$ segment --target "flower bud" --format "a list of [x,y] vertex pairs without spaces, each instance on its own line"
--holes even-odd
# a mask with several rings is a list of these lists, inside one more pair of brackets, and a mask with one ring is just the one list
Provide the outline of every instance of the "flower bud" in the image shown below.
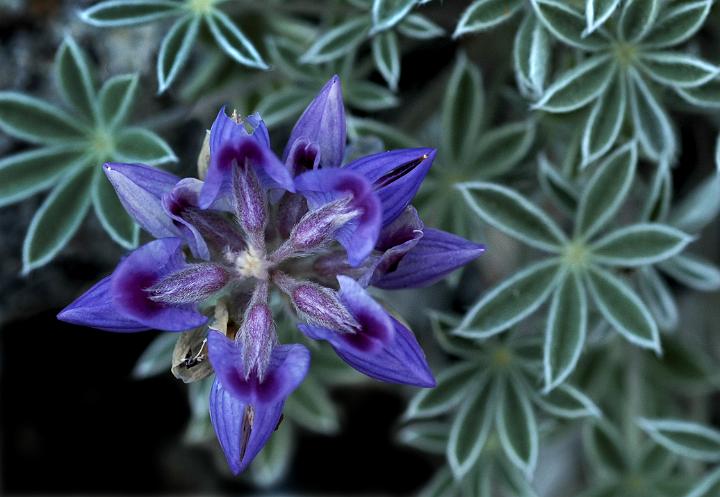
[[326,204],[304,215],[293,228],[289,238],[289,242],[294,250],[300,252],[305,252],[322,247],[331,242],[336,231],[345,224],[359,215],[358,211],[350,208],[351,197],[346,197]]
[[223,266],[211,263],[201,263],[199,264],[192,264],[168,275],[150,287],[145,290],[150,294],[149,298],[153,301],[176,305],[202,302],[224,287],[229,280],[229,275]]
[[233,205],[239,223],[251,240],[258,242],[264,239],[264,233],[267,217],[265,193],[251,164],[247,161],[243,164],[238,164],[233,167]]
[[245,377],[249,377],[254,371],[262,382],[269,363],[272,350],[276,342],[275,327],[271,310],[267,303],[267,282],[260,282],[257,286],[244,315],[242,324],[239,330],[237,339],[242,345],[242,354]]

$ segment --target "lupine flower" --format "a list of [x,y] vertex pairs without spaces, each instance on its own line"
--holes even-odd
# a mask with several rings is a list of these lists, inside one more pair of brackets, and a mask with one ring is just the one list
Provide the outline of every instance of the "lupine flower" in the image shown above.
[[384,309],[368,292],[368,286],[390,289],[427,286],[480,255],[484,247],[442,231],[425,228],[411,203],[436,154],[433,149],[406,149],[375,154],[344,165],[346,135],[340,80],[334,76],[303,113],[293,130],[281,160],[270,150],[268,131],[258,114],[242,119],[219,112],[209,135],[210,158],[205,179],[181,178],[146,165],[107,163],[104,168],[124,207],[148,233],[158,238],[132,252],[112,273],[60,313],[60,320],[117,332],[134,332],[149,329],[184,331],[207,327],[207,337],[194,361],[208,359],[216,374],[210,400],[211,420],[231,468],[237,474],[246,468],[278,425],[286,397],[301,383],[309,367],[310,353],[303,345],[279,345],[269,301],[271,290],[285,295],[297,317],[299,329],[310,339],[328,341],[342,359],[365,375],[388,382],[431,388],[436,383],[413,332]]

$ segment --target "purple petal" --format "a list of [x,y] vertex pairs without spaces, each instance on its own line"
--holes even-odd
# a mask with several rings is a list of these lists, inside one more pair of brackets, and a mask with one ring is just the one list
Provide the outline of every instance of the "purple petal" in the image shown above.
[[131,164],[107,163],[103,166],[105,173],[115,190],[124,208],[144,229],[157,238],[177,236],[179,233],[172,221],[165,213],[161,204],[161,197],[172,190],[179,178],[171,174],[146,165]]
[[307,373],[310,361],[310,354],[307,348],[301,345],[283,345],[277,346],[273,349],[268,367],[262,380],[255,374],[246,374],[246,368],[243,362],[243,352],[241,343],[228,338],[219,332],[211,330],[208,336],[209,357],[217,376],[223,387],[235,397],[253,405],[270,405],[282,401],[299,386]]
[[206,324],[207,318],[198,312],[195,305],[172,305],[153,301],[147,289],[158,283],[162,278],[185,267],[181,246],[182,240],[175,238],[164,238],[149,243],[130,253],[117,267],[111,277],[110,293],[114,306],[123,314],[148,327],[168,331],[182,331]]
[[267,128],[259,113],[254,113],[248,116],[244,119],[250,125],[253,130],[253,135],[258,141],[260,143],[266,147],[270,149],[270,142],[269,133]]
[[[260,405],[249,407],[249,405],[231,394],[216,379],[213,384],[210,396],[210,416],[216,435],[231,469],[236,475],[244,471],[264,446],[277,427],[280,422],[284,401],[269,405]],[[247,412],[252,408],[252,427],[249,427]]]
[[377,242],[381,226],[382,215],[380,202],[366,179],[357,173],[343,169],[320,169],[304,173],[296,178],[295,183],[298,190],[307,200],[311,209],[316,209],[325,204],[349,196],[353,197],[348,207],[359,212],[358,216],[347,223],[335,232],[335,238],[346,248],[349,263],[353,266],[357,266],[371,253]]
[[343,169],[355,171],[365,176],[372,184],[382,204],[383,214],[382,222],[384,227],[398,217],[410,203],[416,194],[436,155],[436,150],[429,148],[417,148],[396,150],[372,155],[357,160],[347,165]]
[[162,198],[162,206],[167,216],[173,221],[176,231],[188,244],[194,256],[204,260],[209,260],[210,257],[209,250],[206,243],[198,229],[190,222],[186,218],[187,211],[194,209],[198,206],[199,199],[199,195],[203,182],[194,178],[184,178],[177,183],[171,191],[164,194]]
[[320,155],[320,151],[317,145],[313,142],[309,142],[304,139],[297,139],[292,144],[285,160],[285,164],[292,173],[294,177],[306,171],[317,169],[319,165]]
[[112,300],[110,296],[110,289],[111,277],[105,277],[59,313],[57,317],[59,320],[82,326],[86,326],[108,331],[121,332],[134,332],[148,330],[149,328],[122,314],[112,305]]
[[287,160],[298,139],[308,143],[316,144],[319,151],[319,166],[324,168],[331,167],[339,167],[342,163],[344,155],[346,140],[346,126],[340,78],[335,74],[324,86],[316,97],[308,106],[300,117],[292,131],[283,155],[283,161]]
[[310,325],[299,325],[300,329],[311,338],[327,340],[343,360],[362,373],[382,381],[426,387],[435,386],[435,382],[422,350],[411,332],[396,320],[390,316],[369,296],[365,290],[352,279],[342,276],[337,276],[341,286],[340,294],[343,301],[361,325],[361,329],[353,335],[341,334],[329,329]]
[[454,270],[466,264],[484,253],[485,247],[444,231],[429,228],[423,230],[423,236],[417,243],[399,262],[396,269],[382,274],[376,274],[371,284],[376,287],[388,289],[413,288],[427,286],[438,281]]

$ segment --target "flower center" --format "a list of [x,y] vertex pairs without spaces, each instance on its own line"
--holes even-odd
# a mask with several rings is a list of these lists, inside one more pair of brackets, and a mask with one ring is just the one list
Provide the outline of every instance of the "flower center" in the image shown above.
[[269,266],[266,260],[264,252],[259,251],[253,247],[249,247],[248,249],[243,251],[238,254],[233,253],[229,254],[229,258],[233,264],[236,271],[239,275],[245,278],[254,278],[260,280],[267,280]]

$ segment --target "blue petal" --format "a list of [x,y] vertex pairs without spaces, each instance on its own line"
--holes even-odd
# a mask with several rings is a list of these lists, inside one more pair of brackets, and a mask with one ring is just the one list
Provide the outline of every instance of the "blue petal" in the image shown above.
[[331,167],[339,167],[342,163],[344,157],[346,140],[346,125],[341,85],[339,77],[335,74],[324,86],[314,100],[310,103],[296,123],[292,131],[283,155],[283,160],[286,162],[297,140],[316,145],[319,152],[319,166],[324,168]]
[[78,325],[96,328],[107,331],[122,332],[135,332],[148,330],[148,327],[122,314],[113,306],[110,294],[111,277],[106,277],[96,284],[58,314],[57,319]]
[[175,238],[165,238],[145,244],[129,254],[117,267],[111,276],[110,293],[113,305],[122,314],[147,327],[168,331],[181,331],[201,326],[206,323],[207,318],[198,312],[195,305],[190,304],[180,305],[172,305],[154,301],[150,299],[151,294],[146,290],[154,285],[164,277],[186,267],[181,247],[182,240]]
[[204,260],[209,260],[210,256],[208,246],[196,227],[182,216],[188,208],[196,208],[199,203],[199,195],[202,188],[203,182],[194,178],[184,178],[177,183],[171,191],[163,195],[162,200],[162,206],[165,213],[174,223],[176,231],[188,244],[194,256]]
[[209,404],[211,422],[230,468],[236,475],[244,471],[264,446],[277,427],[281,418],[284,402],[261,406],[253,406],[252,427],[248,434],[242,430],[248,404],[237,398],[224,388],[216,378],[212,387]]
[[347,165],[343,169],[355,171],[365,176],[372,184],[382,204],[383,214],[382,222],[384,226],[390,223],[401,214],[414,198],[436,155],[436,150],[429,148],[417,148],[415,149],[403,149],[380,153],[361,158]]
[[485,250],[485,246],[471,242],[460,237],[440,230],[426,228],[417,244],[404,255],[394,270],[385,273],[379,272],[374,275],[371,284],[377,287],[385,289],[417,288],[430,285],[438,281],[454,270],[468,263],[481,255]]

